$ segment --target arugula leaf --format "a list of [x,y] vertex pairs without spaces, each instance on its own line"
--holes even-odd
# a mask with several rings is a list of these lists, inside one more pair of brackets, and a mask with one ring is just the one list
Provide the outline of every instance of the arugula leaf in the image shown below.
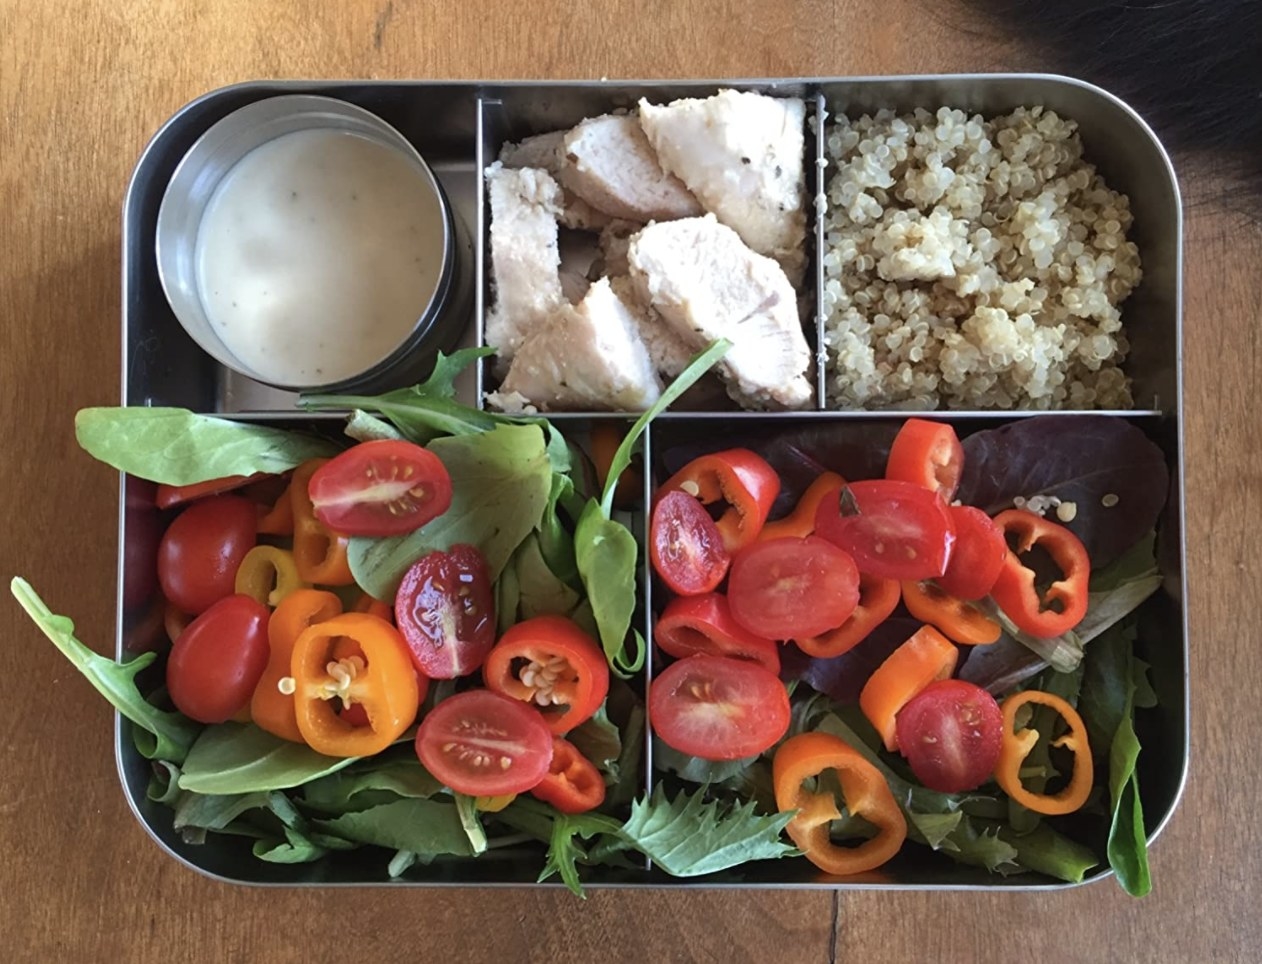
[[355,762],[356,758],[335,758],[322,755],[305,745],[281,739],[255,726],[228,722],[207,727],[189,750],[179,780],[180,789],[206,794],[235,794],[292,788],[345,768]]
[[403,434],[387,422],[358,409],[351,413],[344,431],[346,435],[359,442],[382,440],[399,440],[404,438]]
[[131,475],[163,484],[186,485],[231,475],[276,474],[290,470],[308,459],[335,455],[340,448],[329,440],[267,426],[196,414],[180,407],[89,407],[76,412],[75,428],[78,444],[94,458]]
[[147,652],[123,664],[95,653],[74,636],[74,622],[67,617],[53,613],[25,579],[14,577],[11,581],[11,593],[43,633],[103,697],[121,714],[144,732],[136,734],[136,746],[146,758],[164,760],[176,765],[184,762],[202,726],[177,713],[159,710],[144,698],[135,682],[136,676],[156,659],[156,653]]
[[298,403],[307,410],[358,409],[387,418],[409,439],[423,445],[438,436],[476,434],[512,420],[466,406],[455,401],[455,379],[462,371],[479,358],[494,352],[491,348],[465,348],[448,356],[440,351],[431,376],[421,384],[374,396],[328,395],[315,394],[302,396]]
[[635,446],[651,421],[708,371],[732,346],[726,339],[719,339],[694,357],[686,368],[663,392],[655,404],[638,418],[621,442],[612,459],[601,500],[590,499],[581,511],[574,538],[577,568],[592,608],[607,659],[615,672],[625,675],[639,670],[648,648],[637,635],[638,657],[626,657],[627,638],[635,605],[635,574],[638,546],[633,535],[621,524],[612,520],[613,499],[619,477],[629,464]]
[[313,862],[325,856],[327,850],[306,836],[286,825],[283,829],[285,840],[259,840],[254,844],[252,849],[254,856],[267,862],[283,864],[296,864]]
[[944,849],[951,852],[959,852],[959,845],[950,837],[958,828],[965,815],[961,810],[944,813],[923,813],[908,809],[906,815],[912,828],[914,827],[919,837],[934,850]]
[[363,761],[353,767],[305,783],[302,787],[302,800],[309,808],[327,813],[342,813],[365,808],[376,794],[388,793],[407,798],[428,798],[440,792],[444,788],[415,758],[414,752],[408,751],[413,759]]
[[543,882],[557,873],[570,891],[582,898],[586,898],[578,874],[577,863],[589,861],[589,853],[576,843],[575,837],[588,840],[599,835],[620,836],[620,825],[617,820],[598,813],[567,815],[558,813],[553,821],[545,863],[536,882]]
[[681,779],[701,785],[721,784],[739,775],[757,760],[757,756],[732,761],[711,761],[677,751],[654,736],[653,741],[653,760],[655,769],[672,772]]
[[352,537],[347,558],[358,585],[378,599],[390,599],[409,565],[431,550],[445,550],[458,543],[473,544],[484,554],[492,581],[496,580],[514,552],[535,527],[545,508],[551,487],[551,475],[543,431],[535,425],[499,425],[476,434],[435,438],[428,448],[444,462],[453,482],[452,503],[446,512],[414,532],[401,536],[383,539]]
[[584,510],[575,533],[576,562],[598,627],[601,643],[609,663],[620,676],[640,668],[633,662],[629,664],[623,658],[627,637],[636,603],[636,566],[638,555],[638,545],[633,535],[624,526],[605,517],[596,501],[590,500]]
[[752,803],[740,804],[728,809],[718,802],[704,802],[704,787],[691,795],[682,792],[671,802],[660,784],[648,800],[638,800],[633,803],[631,815],[620,831],[622,836],[660,868],[673,876],[688,877],[716,872],[753,860],[772,859],[799,854],[793,846],[784,842],[780,834],[791,818],[792,812],[763,815],[756,813]]
[[455,804],[438,800],[405,798],[360,811],[350,812],[334,819],[313,821],[313,825],[323,831],[353,841],[423,854],[448,854],[471,856],[473,850]]
[[1009,874],[1018,872],[1022,869],[1017,862],[1018,849],[1001,837],[999,824],[965,819],[948,835],[942,849],[958,862],[983,867],[993,873]]
[[461,825],[467,838],[471,851],[474,856],[485,852],[487,848],[487,839],[476,804],[476,798],[462,793],[454,793],[455,804]]
[[1152,890],[1147,855],[1147,843],[1136,769],[1140,745],[1134,729],[1133,720],[1136,705],[1150,705],[1151,689],[1148,684],[1145,665],[1132,654],[1138,631],[1132,622],[1104,635],[1093,644],[1086,662],[1082,699],[1082,714],[1094,755],[1103,759],[1107,750],[1111,820],[1106,849],[1109,862],[1124,890],[1133,896],[1144,896]]
[[1083,880],[1087,871],[1098,865],[1099,859],[1089,848],[1060,834],[1045,821],[1041,821],[1035,829],[1026,834],[1019,834],[1009,828],[999,827],[998,832],[1000,839],[1016,849],[1016,860],[1021,866],[1062,880],[1077,883]]

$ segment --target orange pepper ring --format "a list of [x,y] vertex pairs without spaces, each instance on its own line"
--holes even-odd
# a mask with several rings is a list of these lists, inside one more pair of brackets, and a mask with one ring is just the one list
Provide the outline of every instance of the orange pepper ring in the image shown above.
[[[859,753],[841,739],[826,733],[810,732],[792,737],[777,750],[773,762],[773,778],[777,807],[780,811],[799,810],[786,827],[790,837],[812,863],[827,873],[839,875],[857,874],[879,867],[895,855],[906,840],[906,820],[882,774]],[[850,813],[862,817],[879,829],[877,836],[852,847],[834,845],[829,837],[829,822],[841,816],[832,794],[803,790],[802,782],[829,769],[836,771],[846,807]]]
[[[1010,697],[1002,703],[1003,731],[999,759],[996,765],[995,778],[1003,790],[1016,802],[1035,812],[1047,815],[1063,815],[1079,810],[1086,801],[1094,782],[1094,767],[1085,726],[1079,714],[1068,702],[1056,695],[1036,690],[1025,690]],[[1038,742],[1039,733],[1030,727],[1014,732],[1016,714],[1025,703],[1036,703],[1054,709],[1069,726],[1069,732],[1052,742],[1051,746],[1068,748],[1074,753],[1074,769],[1069,783],[1056,794],[1036,794],[1026,789],[1021,781],[1020,766]]]

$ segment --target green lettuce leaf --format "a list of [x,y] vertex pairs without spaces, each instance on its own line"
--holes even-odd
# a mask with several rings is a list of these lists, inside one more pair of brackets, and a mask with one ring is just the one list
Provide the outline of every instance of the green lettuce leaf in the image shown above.
[[227,476],[285,472],[309,459],[334,455],[340,448],[330,440],[262,425],[197,414],[184,409],[152,407],[107,407],[81,409],[75,416],[76,437],[81,447],[95,458],[131,475],[163,484],[186,485]]
[[145,699],[135,683],[137,675],[156,660],[156,653],[145,653],[123,664],[95,653],[74,636],[74,622],[67,617],[53,613],[25,579],[14,577],[11,581],[11,592],[25,611],[45,635],[102,696],[123,716],[144,731],[136,734],[136,746],[145,757],[179,764],[183,762],[201,729],[200,725],[177,713],[159,710]]
[[782,839],[781,833],[791,818],[792,813],[757,814],[752,803],[725,807],[720,802],[705,802],[703,789],[690,795],[682,792],[673,800],[668,799],[660,785],[649,799],[634,801],[630,817],[622,828],[620,835],[663,870],[673,876],[690,877],[716,872],[751,861],[797,855],[798,851]]
[[426,770],[415,757],[415,753],[408,747],[408,752],[412,759],[364,760],[351,767],[305,783],[301,789],[303,803],[311,809],[325,813],[338,814],[366,808],[375,803],[390,802],[381,795],[421,799],[430,797],[442,791],[443,785]]

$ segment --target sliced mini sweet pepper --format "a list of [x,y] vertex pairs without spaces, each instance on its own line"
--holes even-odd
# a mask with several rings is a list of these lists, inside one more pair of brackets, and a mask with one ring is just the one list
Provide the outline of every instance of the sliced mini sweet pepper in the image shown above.
[[896,720],[898,712],[914,697],[934,681],[951,677],[958,659],[958,649],[933,627],[927,625],[922,627],[887,658],[868,679],[860,693],[860,708],[881,736],[887,750],[897,751]]
[[506,696],[534,704],[541,709],[552,733],[563,734],[593,716],[608,695],[609,681],[608,662],[599,644],[572,621],[562,616],[544,615],[516,624],[505,633],[490,652],[483,666],[484,682],[489,689]]
[[165,631],[172,645],[194,619],[192,615],[184,612],[169,601],[163,601],[163,623]]
[[256,473],[252,475],[234,475],[181,486],[158,484],[155,495],[155,505],[160,509],[167,509],[202,498],[238,489],[252,482],[266,477],[266,473]]
[[[1037,813],[1048,815],[1061,815],[1071,813],[1081,808],[1088,798],[1094,779],[1093,762],[1086,729],[1081,717],[1069,703],[1057,695],[1037,690],[1025,690],[1008,698],[1002,703],[1003,725],[1002,743],[995,773],[996,782],[1017,803]],[[1052,708],[1068,724],[1068,732],[1051,743],[1052,747],[1069,749],[1074,757],[1073,772],[1067,785],[1055,794],[1038,794],[1025,789],[1021,779],[1021,765],[1038,742],[1039,732],[1032,728],[1014,730],[1018,710],[1027,703],[1035,703]]]
[[718,519],[716,525],[727,550],[733,552],[757,539],[780,489],[779,476],[765,460],[750,450],[737,448],[697,457],[668,479],[659,490],[659,494],[677,490],[687,492],[706,506],[724,501],[728,507]]
[[[1090,565],[1088,554],[1082,542],[1069,529],[1029,511],[1013,509],[999,513],[993,520],[1003,531],[1010,548],[991,594],[996,603],[1020,630],[1040,638],[1056,637],[1076,627],[1087,612]],[[1036,573],[1023,562],[1021,557],[1036,546],[1045,549],[1062,574],[1042,595],[1036,587]]]
[[781,665],[777,642],[749,632],[737,623],[732,616],[727,597],[719,593],[712,592],[699,595],[674,597],[667,605],[654,628],[654,639],[660,649],[677,659],[698,653],[732,657],[756,662],[774,674],[779,674]]
[[581,754],[573,744],[563,738],[553,736],[553,754],[548,773],[541,782],[528,792],[566,814],[576,814],[586,812],[599,807],[604,801],[606,793],[605,783],[597,767]]
[[312,475],[329,459],[312,459],[295,468],[289,489],[293,515],[293,553],[299,574],[304,581],[313,584],[334,586],[349,585],[354,581],[349,565],[347,554],[350,537],[330,531],[316,518],[312,502],[308,493],[308,484]]
[[289,551],[275,546],[259,545],[249,550],[239,565],[235,579],[235,592],[249,596],[265,606],[276,607],[285,598],[296,590],[310,586],[299,577],[293,554]]
[[261,534],[281,536],[292,536],[294,531],[294,519],[293,504],[290,492],[292,482],[288,483],[277,498],[273,506],[265,512],[260,508],[261,514],[256,524],[256,531]]
[[952,596],[932,581],[912,581],[902,582],[902,601],[914,618],[934,626],[955,643],[967,645],[984,645],[996,642],[1002,631],[998,622],[987,615],[974,604]]
[[[400,737],[414,721],[424,694],[401,634],[390,624],[369,614],[345,613],[309,627],[296,639],[291,664],[295,714],[302,737],[317,752],[334,757],[360,757],[379,753]],[[361,703],[367,716],[367,725],[354,725],[339,714],[339,708]],[[356,654],[337,658],[336,653],[348,643],[358,648]]]
[[393,606],[377,599],[367,593],[362,593],[354,605],[352,611],[360,613],[366,613],[382,619],[394,625],[395,617]]
[[880,578],[867,573],[859,572],[859,601],[854,611],[840,627],[818,636],[801,638],[793,641],[799,649],[811,656],[821,658],[829,658],[842,655],[855,647],[861,642],[895,610],[900,598],[900,584],[896,580]]
[[271,615],[268,622],[269,661],[254,691],[250,704],[252,719],[259,727],[280,738],[300,743],[305,741],[298,727],[292,694],[281,691],[282,681],[291,677],[293,648],[298,638],[310,625],[331,619],[342,612],[342,604],[338,597],[330,592],[303,588],[287,595]]
[[816,516],[821,502],[826,495],[845,486],[845,479],[837,473],[827,471],[817,477],[806,490],[791,513],[783,518],[765,523],[759,536],[759,540],[768,540],[785,537],[794,537],[803,538],[814,533]]
[[[907,832],[906,820],[882,774],[856,750],[839,738],[826,733],[810,732],[791,737],[777,749],[773,761],[773,781],[777,808],[782,812],[797,811],[786,827],[789,836],[815,866],[829,874],[850,875],[876,869],[895,855],[904,843]],[[840,846],[833,843],[829,834],[830,823],[842,816],[833,793],[812,791],[803,787],[804,781],[816,778],[830,770],[835,772],[848,813],[862,818],[877,828],[877,835],[855,846]]]

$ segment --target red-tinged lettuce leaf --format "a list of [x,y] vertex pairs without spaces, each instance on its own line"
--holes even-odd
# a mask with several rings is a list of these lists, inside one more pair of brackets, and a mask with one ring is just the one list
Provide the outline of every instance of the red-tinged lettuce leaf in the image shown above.
[[786,681],[801,680],[839,704],[857,704],[860,692],[870,676],[888,656],[924,625],[917,620],[895,616],[882,623],[857,646],[841,656],[829,658],[817,658],[808,656],[791,643],[782,648],[781,678]]
[[1049,415],[1021,419],[998,428],[974,433],[963,440],[965,467],[957,498],[992,514],[1013,505],[1013,498],[1050,495],[1075,504],[1076,516],[1066,525],[1086,544],[1094,568],[1109,564],[1154,527],[1166,502],[1169,489],[1169,476],[1163,451],[1136,426],[1121,417]]
[[979,686],[996,696],[1001,696],[1044,670],[1048,664],[1042,657],[1008,635],[1004,633],[996,642],[988,645],[965,648],[965,658],[957,673],[958,678]]

